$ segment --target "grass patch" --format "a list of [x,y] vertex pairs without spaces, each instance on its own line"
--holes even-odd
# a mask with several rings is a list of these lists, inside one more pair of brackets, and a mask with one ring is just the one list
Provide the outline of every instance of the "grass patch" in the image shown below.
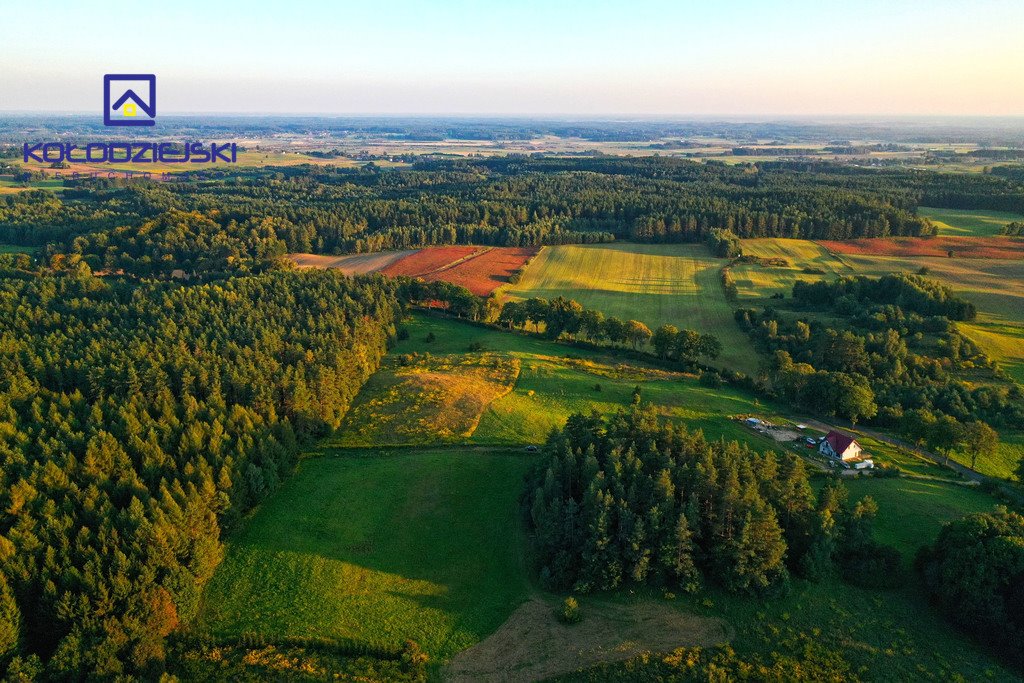
[[653,329],[665,323],[715,335],[723,342],[724,350],[719,362],[724,366],[750,373],[756,372],[756,359],[750,342],[734,322],[732,306],[726,299],[722,289],[720,272],[726,261],[711,257],[703,244],[647,245],[622,243],[607,245],[574,245],[545,247],[525,270],[519,283],[505,290],[507,295],[516,299],[539,297],[550,299],[560,296],[575,299],[586,307],[602,311],[605,315],[640,320]]
[[[817,243],[807,240],[771,238],[742,239],[743,254],[763,258],[781,258],[788,262],[788,266],[765,266],[757,264],[737,264],[731,269],[742,305],[754,303],[749,299],[766,299],[772,295],[780,293],[789,296],[796,281],[817,281],[823,279],[834,279],[842,275],[853,275],[852,269]],[[821,272],[807,272],[811,270]]]
[[875,522],[876,538],[881,542],[893,545],[900,550],[909,568],[919,548],[933,541],[943,524],[968,514],[992,510],[995,503],[992,497],[977,487],[926,480],[898,478],[858,478],[845,481],[853,499],[858,499],[870,494],[878,504],[879,512]]
[[205,592],[197,627],[220,637],[252,632],[271,637],[298,636],[356,640],[383,646],[400,646],[407,638],[417,641],[432,657],[443,660],[492,633],[528,595],[523,558],[525,543],[519,521],[517,501],[529,459],[515,454],[446,450],[346,453],[328,450],[323,457],[304,460],[296,472],[231,541],[227,556]]
[[936,226],[940,235],[979,236],[998,236],[1002,227],[1011,222],[1024,220],[1024,216],[1008,212],[980,210],[948,209],[925,207],[919,207],[917,214],[930,219]]
[[445,443],[469,438],[476,429],[485,408],[495,399],[509,392],[519,373],[519,359],[504,354],[475,353],[460,355],[411,355],[389,356],[363,388],[343,422],[336,445],[353,446]]
[[[752,432],[729,417],[734,415],[753,414],[774,418],[781,416],[782,407],[762,401],[745,392],[728,387],[712,388],[702,386],[695,376],[671,372],[642,363],[624,364],[612,354],[594,350],[578,349],[522,334],[512,334],[440,317],[417,315],[405,322],[410,338],[397,344],[394,353],[430,353],[437,357],[447,354],[462,356],[470,345],[480,345],[491,353],[504,354],[519,361],[520,372],[512,391],[490,403],[484,411],[479,424],[469,441],[480,445],[517,445],[542,443],[552,428],[561,427],[570,413],[596,410],[607,415],[631,405],[634,387],[640,386],[642,400],[653,404],[663,417],[702,431],[710,438],[739,439],[761,450],[781,447],[771,438]],[[429,343],[424,341],[431,333],[436,341]]]

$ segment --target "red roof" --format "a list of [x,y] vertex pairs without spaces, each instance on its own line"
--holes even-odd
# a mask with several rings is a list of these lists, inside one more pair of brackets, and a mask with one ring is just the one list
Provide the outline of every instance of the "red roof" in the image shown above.
[[825,438],[836,454],[843,454],[849,446],[855,442],[854,438],[835,431],[830,431]]

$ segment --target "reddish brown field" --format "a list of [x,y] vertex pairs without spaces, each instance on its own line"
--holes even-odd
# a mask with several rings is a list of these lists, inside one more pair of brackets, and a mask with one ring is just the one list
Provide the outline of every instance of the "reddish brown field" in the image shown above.
[[481,296],[488,296],[498,287],[507,283],[510,277],[540,250],[536,248],[510,248],[496,247],[466,260],[449,269],[436,273],[436,278],[465,287],[475,294]]
[[508,282],[510,276],[538,252],[539,248],[471,247],[453,246],[426,248],[392,263],[380,271],[387,275],[405,275],[422,278],[427,281],[441,280],[465,287],[478,296],[488,296],[498,287]]
[[436,271],[485,249],[481,247],[469,246],[447,246],[445,247],[430,247],[422,249],[390,264],[381,270],[383,274],[391,276],[400,276],[421,277],[425,279]]
[[913,238],[909,237],[878,239],[858,239],[846,241],[820,241],[818,243],[833,253],[883,256],[920,257],[947,257],[951,253],[958,258],[1003,259],[1024,259],[1024,239],[1004,237],[976,237],[938,236],[926,238]]

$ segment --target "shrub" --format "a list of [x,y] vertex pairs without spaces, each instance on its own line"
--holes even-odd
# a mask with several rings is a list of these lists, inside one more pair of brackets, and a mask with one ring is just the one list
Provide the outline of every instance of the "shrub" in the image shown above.
[[579,623],[582,619],[581,611],[577,600],[574,597],[570,596],[563,601],[560,611],[558,615],[561,622],[568,624],[574,624]]
[[707,371],[700,373],[699,382],[702,386],[713,388],[720,388],[723,384],[723,379],[717,372],[711,371]]
[[409,339],[410,335],[408,328],[404,327],[400,327],[397,332],[397,336],[398,340],[403,341]]
[[431,330],[424,339],[425,343],[432,343],[437,340],[436,339],[436,335]]

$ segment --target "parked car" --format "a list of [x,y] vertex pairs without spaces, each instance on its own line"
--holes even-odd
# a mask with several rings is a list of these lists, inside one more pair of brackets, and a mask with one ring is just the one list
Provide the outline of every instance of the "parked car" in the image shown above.
[[531,453],[533,453],[538,452],[539,448],[535,445],[528,445],[530,446],[526,446],[525,451]]

